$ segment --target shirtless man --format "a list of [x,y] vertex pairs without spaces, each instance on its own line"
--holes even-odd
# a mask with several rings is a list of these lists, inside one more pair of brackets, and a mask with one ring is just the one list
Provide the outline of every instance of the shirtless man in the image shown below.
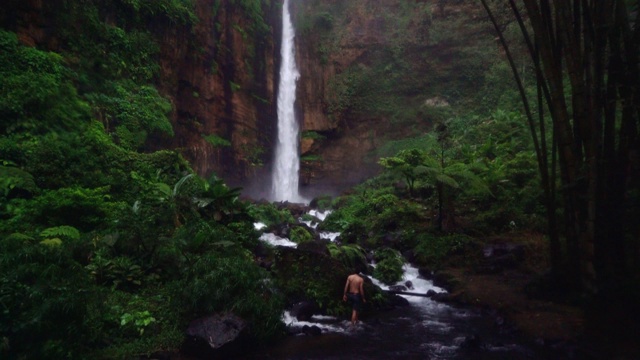
[[362,308],[362,303],[366,302],[364,295],[364,291],[363,286],[364,280],[357,274],[355,273],[348,276],[344,289],[343,301],[347,301],[348,298],[352,305],[352,314],[351,319],[352,325],[356,325],[358,321],[358,313]]

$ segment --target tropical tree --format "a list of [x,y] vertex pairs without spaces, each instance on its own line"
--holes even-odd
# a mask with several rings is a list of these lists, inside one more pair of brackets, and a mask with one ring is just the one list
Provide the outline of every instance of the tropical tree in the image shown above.
[[410,194],[414,196],[415,182],[420,181],[432,185],[436,188],[437,196],[438,218],[437,223],[438,229],[442,230],[444,219],[453,215],[453,209],[445,210],[451,203],[447,190],[460,189],[460,184],[466,184],[465,189],[470,191],[483,192],[489,193],[489,189],[481,178],[473,170],[480,165],[468,164],[451,159],[449,164],[445,159],[445,144],[441,142],[439,149],[433,149],[429,152],[417,149],[410,149],[402,150],[394,157],[380,158],[379,163],[392,172],[404,176],[407,183]]
[[394,173],[399,174],[404,177],[408,187],[410,195],[413,196],[414,192],[415,182],[420,172],[420,166],[422,166],[426,160],[426,155],[424,151],[417,149],[406,149],[398,152],[395,156],[382,158],[379,160],[379,164]]
[[[503,26],[494,15],[495,8],[486,0],[481,0],[503,44],[521,94],[534,142],[547,206],[552,267],[554,278],[563,279],[571,288],[595,293],[605,288],[623,292],[632,283],[637,289],[640,270],[640,227],[636,219],[639,213],[637,204],[640,185],[638,166],[640,105],[637,98],[640,87],[640,27],[638,23],[638,3],[619,0],[559,1],[540,0],[519,2],[509,0],[510,11],[520,28],[536,73],[538,93],[533,101],[535,113],[525,92],[508,44],[502,32]],[[556,218],[556,167],[560,169],[562,228]],[[544,118],[547,112],[552,121],[552,129],[546,128]],[[545,139],[548,132],[552,133],[551,149]]]

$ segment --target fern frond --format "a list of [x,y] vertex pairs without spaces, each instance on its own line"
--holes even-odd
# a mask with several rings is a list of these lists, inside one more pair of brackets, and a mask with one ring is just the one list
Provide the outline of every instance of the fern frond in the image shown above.
[[60,237],[60,236],[75,240],[80,238],[80,234],[79,230],[74,227],[65,225],[63,226],[53,227],[43,230],[40,234],[41,237],[49,238],[50,237]]
[[40,244],[53,247],[62,245],[62,240],[59,238],[47,238],[49,239],[42,240],[40,243]]
[[3,190],[5,197],[12,189],[17,188],[25,190],[31,193],[35,192],[38,188],[31,174],[19,168],[11,166],[0,165],[0,188],[2,192]]
[[172,193],[171,187],[167,184],[163,183],[156,183],[154,184],[157,191],[161,193],[161,194],[165,199],[171,197]]
[[439,174],[436,176],[436,180],[441,183],[444,184],[453,188],[458,188],[459,184],[456,180],[449,176],[444,174]]
[[34,240],[33,237],[20,233],[13,233],[4,238],[7,240],[11,240],[28,241],[32,241]]
[[172,195],[175,197],[178,193],[185,182],[192,177],[196,175],[192,174],[194,173],[190,174],[189,174],[183,177],[175,184]]

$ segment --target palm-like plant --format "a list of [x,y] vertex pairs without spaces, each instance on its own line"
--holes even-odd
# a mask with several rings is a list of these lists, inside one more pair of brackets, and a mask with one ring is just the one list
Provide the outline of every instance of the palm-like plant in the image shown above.
[[199,210],[206,212],[213,211],[213,217],[216,221],[220,221],[224,215],[233,215],[240,211],[246,210],[244,206],[239,200],[241,189],[240,187],[231,188],[226,185],[223,180],[213,174],[204,185],[201,194],[194,196],[192,200]]

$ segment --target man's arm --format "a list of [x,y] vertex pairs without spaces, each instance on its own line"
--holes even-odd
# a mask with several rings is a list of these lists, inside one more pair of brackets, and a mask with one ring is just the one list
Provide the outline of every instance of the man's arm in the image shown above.
[[361,281],[359,287],[359,291],[361,295],[363,303],[364,302],[366,302],[364,291],[364,289],[363,285],[364,281]]
[[346,296],[348,289],[350,280],[348,277],[347,280],[345,284],[343,295],[343,301],[345,301],[347,300],[347,296]]

